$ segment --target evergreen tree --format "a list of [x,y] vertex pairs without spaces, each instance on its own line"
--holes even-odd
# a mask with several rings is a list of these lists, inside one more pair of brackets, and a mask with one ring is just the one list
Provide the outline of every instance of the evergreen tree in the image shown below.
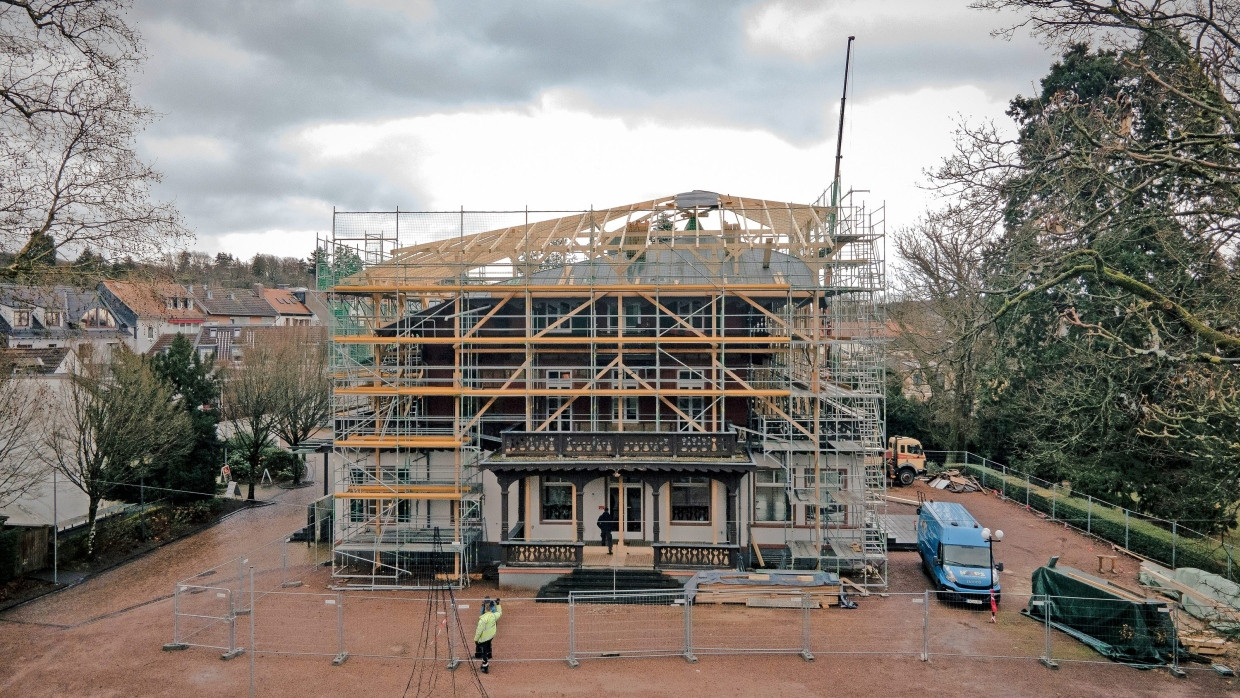
[[175,389],[179,404],[188,416],[193,429],[194,439],[192,448],[180,457],[161,463],[148,479],[147,484],[167,488],[171,497],[178,502],[211,497],[215,492],[215,483],[222,461],[221,455],[222,442],[218,436],[220,384],[212,369],[212,364],[202,361],[186,335],[178,334],[172,342],[167,353],[151,358],[152,371]]

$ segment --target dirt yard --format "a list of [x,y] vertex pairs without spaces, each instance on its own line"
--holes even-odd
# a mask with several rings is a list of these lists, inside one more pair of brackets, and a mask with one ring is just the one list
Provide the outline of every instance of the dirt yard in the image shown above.
[[[416,650],[412,632],[394,638],[385,634],[420,602],[417,595],[368,593],[369,599],[347,597],[349,647],[366,649],[340,666],[331,666],[331,613],[316,597],[270,594],[256,604],[254,617],[263,619],[257,646],[318,653],[305,655],[258,653],[253,656],[255,696],[331,696],[416,694],[420,678],[425,695],[488,695],[688,695],[734,696],[793,693],[891,696],[957,693],[966,685],[990,695],[1066,696],[1123,694],[1137,696],[1240,695],[1240,686],[1198,665],[1178,680],[1164,670],[1141,671],[1109,663],[1060,632],[1053,639],[1059,670],[1048,670],[1035,660],[1045,646],[1042,626],[1018,615],[1033,570],[1055,554],[1066,564],[1096,573],[1098,553],[1111,554],[1111,548],[986,493],[951,495],[935,491],[933,498],[963,502],[983,524],[1006,532],[997,557],[1005,563],[1003,607],[998,625],[987,624],[988,613],[921,600],[927,583],[915,553],[892,553],[890,595],[860,598],[857,610],[828,609],[811,612],[813,662],[794,654],[701,655],[695,664],[678,657],[585,660],[573,669],[559,655],[565,632],[563,607],[523,601],[515,590],[476,585],[460,594],[463,604],[486,595],[503,595],[505,607],[491,674],[480,677],[466,665],[455,672],[401,658]],[[251,654],[225,662],[212,650],[161,651],[172,636],[173,584],[290,531],[305,520],[302,505],[314,497],[313,490],[263,492],[278,505],[239,512],[217,526],[72,588],[0,614],[0,696],[134,696],[247,695],[251,688]],[[727,607],[694,607],[696,640],[723,648],[796,646],[796,631],[771,619],[789,611]],[[611,608],[577,627],[579,635],[631,633],[653,646],[659,643],[661,617]],[[326,570],[305,574],[305,586],[289,592],[328,593]],[[1137,562],[1120,556],[1113,579],[1135,586]],[[929,613],[931,661],[921,662],[922,625]],[[316,621],[289,605],[310,600],[323,616]],[[248,619],[238,623],[239,644],[248,645]],[[915,500],[917,487],[892,491],[892,495]]]

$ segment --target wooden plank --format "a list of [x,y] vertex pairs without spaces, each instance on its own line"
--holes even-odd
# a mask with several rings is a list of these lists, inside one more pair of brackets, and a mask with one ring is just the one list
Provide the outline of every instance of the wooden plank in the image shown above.
[[[774,598],[762,597],[750,597],[745,604],[749,607],[760,608],[775,608],[796,609],[803,608],[803,600],[798,597],[783,596]],[[817,609],[822,607],[820,602],[816,600],[811,600],[808,607]]]

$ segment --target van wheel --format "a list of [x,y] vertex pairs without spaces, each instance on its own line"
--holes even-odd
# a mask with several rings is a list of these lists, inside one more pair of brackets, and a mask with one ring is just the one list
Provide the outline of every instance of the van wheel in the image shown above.
[[898,480],[901,486],[908,486],[912,485],[915,479],[915,471],[911,468],[906,468],[901,469],[898,473]]

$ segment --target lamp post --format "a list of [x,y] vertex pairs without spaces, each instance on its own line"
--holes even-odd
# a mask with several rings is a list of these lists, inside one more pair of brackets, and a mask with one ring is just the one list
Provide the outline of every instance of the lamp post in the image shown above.
[[994,585],[994,580],[993,576],[997,570],[1001,572],[1001,567],[997,567],[994,558],[993,547],[994,543],[1001,542],[1005,533],[1001,530],[996,530],[992,532],[989,528],[983,528],[982,533],[983,539],[987,541],[990,552],[990,564],[992,571],[992,589]]

